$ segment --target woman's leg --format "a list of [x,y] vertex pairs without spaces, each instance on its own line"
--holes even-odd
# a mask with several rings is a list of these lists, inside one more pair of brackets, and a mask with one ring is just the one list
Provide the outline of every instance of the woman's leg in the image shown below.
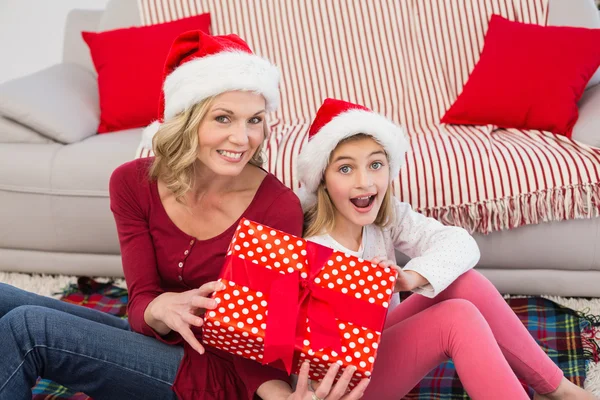
[[383,331],[371,380],[363,399],[377,400],[402,398],[406,394],[431,370],[449,358],[453,360],[462,383],[471,398],[477,400],[530,399],[505,359],[487,323],[479,311],[468,301],[456,299],[441,302],[388,328]]
[[538,393],[548,393],[557,389],[561,383],[563,376],[561,369],[547,356],[491,282],[478,272],[470,269],[445,290],[433,299],[418,295],[412,295],[393,310],[386,320],[386,329],[435,304],[450,299],[465,299],[475,305],[489,325],[499,346],[508,362],[518,376],[522,377]]
[[129,330],[129,325],[127,321],[112,315],[99,311],[61,301],[53,298],[42,296],[26,291],[17,288],[8,284],[0,283],[0,318],[15,308],[25,305],[34,305],[44,307],[61,311],[93,321],[121,329]]
[[0,342],[0,399],[21,400],[31,400],[32,390],[38,376],[50,379],[71,389],[84,392],[96,400],[109,399],[176,399],[175,395],[171,388],[183,355],[183,348],[164,344],[152,338],[49,308],[37,306],[18,306],[0,318],[0,331],[2,335]]

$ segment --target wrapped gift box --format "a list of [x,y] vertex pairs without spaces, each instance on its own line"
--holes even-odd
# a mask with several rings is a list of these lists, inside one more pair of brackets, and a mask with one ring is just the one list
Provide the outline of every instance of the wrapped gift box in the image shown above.
[[311,364],[310,378],[314,380],[322,379],[330,365],[336,362],[341,365],[340,374],[346,366],[354,365],[357,369],[351,387],[363,378],[370,376],[376,356],[381,333],[395,282],[395,272],[389,268],[381,268],[367,261],[328,248],[248,220],[242,219],[231,242],[220,280],[226,284],[226,289],[212,295],[218,304],[217,309],[207,312],[203,331],[203,343],[219,349],[286,370],[290,373],[298,373],[301,363],[307,358]]

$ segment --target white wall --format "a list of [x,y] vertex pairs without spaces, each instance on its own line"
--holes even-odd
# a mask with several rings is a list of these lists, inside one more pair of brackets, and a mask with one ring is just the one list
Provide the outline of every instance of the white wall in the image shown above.
[[0,0],[0,83],[17,77],[26,75],[60,62],[62,57],[62,46],[66,16],[71,9],[103,9],[109,0]]

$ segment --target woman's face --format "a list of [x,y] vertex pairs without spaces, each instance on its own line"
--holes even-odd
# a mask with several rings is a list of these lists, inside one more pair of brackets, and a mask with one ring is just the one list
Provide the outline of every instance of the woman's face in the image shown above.
[[198,133],[199,144],[198,159],[217,175],[234,176],[239,174],[250,160],[265,138],[264,134],[265,130],[265,115],[266,101],[262,95],[244,91],[229,91],[215,97],[206,115],[199,126]]
[[373,223],[376,219],[389,185],[390,174],[389,165],[386,154],[382,146],[370,137],[365,137],[359,139],[351,140],[338,145],[331,155],[331,160],[324,174],[325,186],[330,198],[335,207],[336,225],[347,226],[347,223],[362,227]]

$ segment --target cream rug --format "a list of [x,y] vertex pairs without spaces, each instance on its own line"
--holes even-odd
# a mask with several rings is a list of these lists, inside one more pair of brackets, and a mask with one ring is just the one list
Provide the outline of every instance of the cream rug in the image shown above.
[[[31,291],[45,296],[60,297],[55,293],[60,293],[69,283],[76,283],[77,278],[73,276],[33,275],[17,273],[12,273],[0,272],[0,282],[7,283],[25,290]],[[582,311],[586,314],[600,315],[600,299],[596,298],[591,300],[580,298],[569,298],[554,296],[542,296],[548,299],[577,311]],[[585,389],[600,397],[600,363],[590,365],[585,383]],[[124,279],[118,279],[115,284],[121,287],[126,287]],[[600,344],[600,331],[596,336],[595,340]],[[102,282],[108,280],[105,278],[95,278]]]

